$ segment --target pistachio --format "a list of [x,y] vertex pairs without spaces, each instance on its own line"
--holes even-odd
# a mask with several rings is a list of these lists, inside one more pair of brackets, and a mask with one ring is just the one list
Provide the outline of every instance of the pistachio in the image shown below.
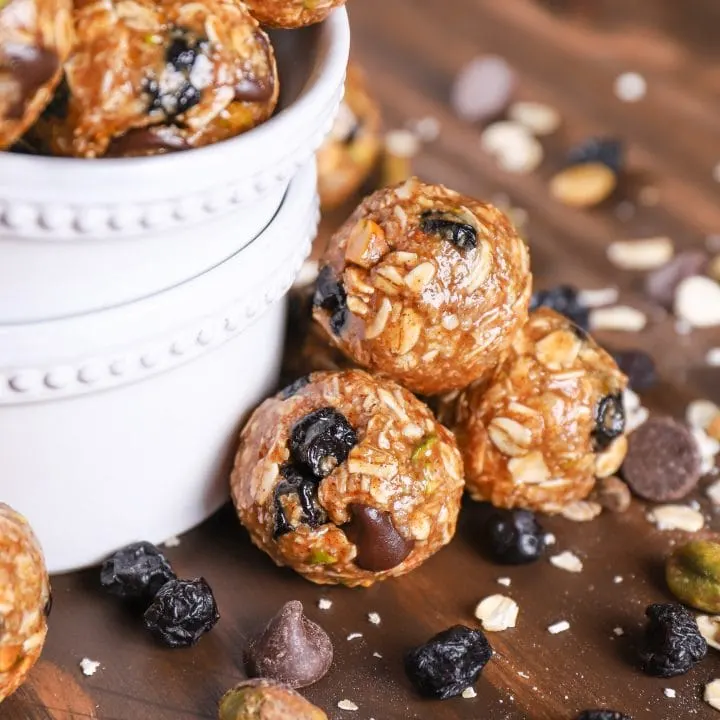
[[683,603],[706,612],[715,613],[720,612],[720,543],[708,540],[694,540],[676,549],[669,557],[666,564],[666,579],[671,592]]
[[288,717],[297,720],[327,720],[327,715],[320,709],[310,703],[299,694],[286,686],[268,679],[255,679],[241,682],[225,694],[220,700],[218,712],[218,720],[283,720]]

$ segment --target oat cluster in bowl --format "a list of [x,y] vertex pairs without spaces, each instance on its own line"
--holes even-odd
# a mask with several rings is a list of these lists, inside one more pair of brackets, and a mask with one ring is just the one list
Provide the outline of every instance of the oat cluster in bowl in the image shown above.
[[340,2],[318,3],[312,11],[302,9],[303,4],[229,0],[209,0],[200,4],[181,0],[67,0],[10,0],[0,6],[0,150],[12,148],[24,152],[86,158],[148,156],[195,148],[222,141],[248,131],[271,117],[278,103],[280,81],[271,40],[259,23],[280,27],[295,27],[321,21]]

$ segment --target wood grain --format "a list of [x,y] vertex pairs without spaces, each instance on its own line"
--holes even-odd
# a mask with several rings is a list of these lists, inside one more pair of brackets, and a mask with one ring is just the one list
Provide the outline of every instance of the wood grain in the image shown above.
[[[720,655],[716,651],[686,676],[665,681],[645,677],[636,668],[633,650],[646,603],[669,598],[662,579],[662,560],[677,536],[652,530],[640,502],[621,517],[608,514],[585,526],[554,517],[544,523],[558,538],[557,550],[571,549],[583,558],[586,570],[575,576],[542,563],[516,570],[492,566],[482,558],[474,535],[482,508],[468,502],[454,543],[410,576],[366,590],[316,587],[276,567],[252,546],[228,507],[167,552],[182,576],[204,575],[214,587],[223,618],[217,628],[191,651],[167,651],[152,644],[137,617],[98,591],[96,570],[55,578],[55,602],[46,652],[26,685],[0,709],[6,720],[59,720],[96,717],[105,720],[186,720],[215,717],[218,697],[243,675],[242,654],[245,641],[285,599],[299,598],[335,640],[336,660],[329,676],[305,693],[333,718],[398,719],[571,720],[581,709],[606,704],[639,719],[711,718],[714,712],[700,701],[704,683],[720,674]],[[505,195],[529,213],[533,264],[538,287],[568,280],[586,289],[618,285],[624,302],[649,310],[638,275],[616,271],[604,257],[611,239],[669,234],[680,248],[701,247],[707,234],[720,233],[720,187],[711,174],[720,157],[720,6],[713,0],[544,0],[350,0],[355,56],[366,67],[390,128],[427,115],[439,119],[443,132],[416,160],[418,175],[485,199]],[[476,54],[502,54],[519,73],[518,97],[551,103],[564,116],[563,128],[545,143],[547,158],[540,171],[523,177],[502,173],[479,148],[479,128],[456,119],[448,105],[449,88],[458,69]],[[518,629],[490,636],[496,655],[477,686],[477,699],[430,703],[415,697],[403,675],[400,662],[404,650],[455,622],[471,623],[475,602],[499,589],[496,578],[512,577],[509,593],[521,605]],[[642,346],[655,354],[664,380],[645,399],[655,409],[680,414],[690,397],[705,396],[720,402],[720,372],[703,367],[705,350],[720,343],[717,330],[677,336],[672,318],[657,319],[641,336],[604,335],[600,339],[615,346]],[[628,144],[628,171],[617,194],[602,207],[588,212],[560,206],[548,196],[547,181],[570,145],[592,134],[618,136]],[[641,72],[648,82],[647,96],[637,104],[622,103],[613,95],[613,79],[628,69]],[[101,661],[102,669],[94,677],[84,678],[77,665],[84,656]],[[638,201],[641,188],[657,187],[660,203],[647,208]],[[343,218],[346,208],[325,219],[320,244]],[[563,618],[571,622],[569,632],[550,637],[546,626]],[[361,706],[356,714],[336,709],[344,697]],[[320,596],[333,599],[333,607],[324,613],[315,606]],[[366,620],[368,611],[380,612],[383,624],[376,628]],[[674,701],[663,696],[666,686],[678,691]],[[346,641],[350,632],[363,632],[362,639]]]

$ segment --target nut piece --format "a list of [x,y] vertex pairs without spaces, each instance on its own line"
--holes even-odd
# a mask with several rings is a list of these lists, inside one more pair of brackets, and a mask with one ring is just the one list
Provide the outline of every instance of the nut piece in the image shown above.
[[671,239],[667,237],[652,237],[654,238],[637,239],[613,242],[608,246],[607,255],[610,262],[620,269],[628,270],[647,271],[663,266],[673,257],[674,247]]
[[512,599],[502,595],[497,594],[487,597],[479,602],[475,610],[475,616],[480,620],[484,630],[495,632],[504,630],[515,627],[519,610],[517,603]]
[[662,531],[671,530],[680,530],[688,532],[696,532],[700,530],[704,527],[705,521],[703,515],[698,511],[686,506],[670,504],[656,507],[647,515],[647,519],[651,522],[655,523],[658,529]]
[[604,164],[599,162],[588,162],[579,164],[569,167],[555,175],[550,182],[550,193],[556,199],[566,205],[581,208],[588,208],[597,205],[609,197],[616,187],[617,179],[612,170]]
[[595,488],[593,498],[604,508],[612,512],[617,512],[621,513],[627,511],[631,503],[631,494],[630,490],[625,482],[615,476],[610,476],[598,480]]
[[669,557],[666,564],[666,580],[671,591],[683,604],[714,614],[720,612],[720,543],[707,540],[694,540],[676,549]]
[[692,427],[707,430],[713,421],[720,417],[720,409],[716,404],[711,401],[703,399],[698,399],[691,402],[686,409],[686,421]]
[[333,645],[322,627],[304,617],[302,604],[298,601],[290,601],[285,604],[260,635],[251,640],[245,654],[245,661],[249,676],[267,678],[281,682],[292,688],[302,688],[313,684],[322,678],[329,670],[333,657]]
[[320,709],[308,702],[298,693],[288,687],[269,679],[254,679],[241,682],[225,694],[220,700],[218,712],[218,720],[328,720],[327,715]]
[[44,644],[47,631],[47,619],[51,606],[50,586],[41,548],[26,519],[7,505],[0,503],[0,613],[0,703],[14,692],[23,682],[40,655]]

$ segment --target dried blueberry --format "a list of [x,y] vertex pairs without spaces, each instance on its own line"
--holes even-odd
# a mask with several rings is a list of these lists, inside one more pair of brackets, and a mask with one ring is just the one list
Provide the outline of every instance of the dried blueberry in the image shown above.
[[595,448],[600,451],[604,450],[611,444],[613,440],[622,435],[625,429],[626,421],[621,393],[613,393],[605,396],[598,402],[595,413],[595,427],[592,433]]
[[584,710],[575,720],[632,720],[631,717],[618,711],[598,709],[596,710]]
[[658,677],[671,677],[683,674],[689,671],[693,664],[703,659],[707,652],[707,643],[700,633],[694,616],[678,603],[659,603],[648,606],[645,614],[650,619],[646,629],[644,645],[641,649],[640,656],[643,670],[650,675]]
[[616,174],[622,170],[624,150],[622,142],[614,138],[595,138],[588,139],[570,150],[567,157],[569,165],[574,165],[595,162],[604,164]]
[[503,564],[524,564],[532,562],[540,558],[545,549],[545,532],[531,511],[523,510],[508,510],[496,509],[486,522],[483,529],[485,544],[489,553],[494,561]]
[[307,467],[312,474],[318,478],[326,477],[339,465],[347,459],[350,451],[357,443],[357,434],[344,416],[331,407],[325,407],[313,412],[296,422],[291,431],[290,448],[291,455],[297,464]]
[[345,290],[336,277],[333,269],[329,266],[325,266],[320,271],[316,283],[316,288],[313,299],[313,306],[327,310],[330,314],[329,323],[331,331],[337,335],[341,333],[348,319],[348,311],[346,303],[347,296]]
[[220,618],[215,600],[211,588],[203,578],[191,580],[170,580],[159,590],[152,603],[145,612],[144,617],[145,626],[161,643],[173,648],[188,647],[194,645],[204,633],[212,629]]
[[621,371],[628,376],[629,385],[632,390],[640,392],[648,389],[654,386],[657,382],[657,373],[655,363],[652,357],[642,350],[624,350],[613,352],[613,356]]
[[102,587],[110,593],[123,598],[150,601],[164,584],[176,577],[169,562],[156,546],[148,542],[137,542],[129,545],[119,550],[105,560],[101,567],[100,580]]
[[567,285],[561,285],[550,289],[537,291],[533,294],[530,305],[531,311],[543,306],[552,309],[568,318],[583,331],[587,332],[589,328],[589,310],[580,302],[577,289]]
[[281,498],[286,495],[296,494],[303,512],[302,521],[311,527],[315,528],[327,521],[327,516],[324,510],[319,504],[317,499],[318,485],[318,479],[305,470],[291,464],[286,464],[280,467],[280,472],[284,479],[277,486],[275,490],[275,524],[274,537],[278,537],[294,530],[287,517],[283,507]]
[[405,669],[407,676],[420,694],[429,698],[445,699],[459,695],[467,688],[475,683],[484,667],[492,656],[492,650],[483,632],[459,624],[437,634],[426,643],[411,650],[405,655]]
[[448,212],[428,210],[422,213],[420,225],[422,232],[429,234],[437,234],[444,240],[450,242],[462,250],[475,248],[477,244],[477,233],[474,227],[460,218]]
[[310,376],[306,375],[299,378],[294,381],[282,389],[279,394],[283,400],[289,399],[295,395],[310,382]]
[[179,71],[185,70],[190,71],[194,64],[197,57],[197,41],[193,42],[192,37],[177,28],[173,34],[172,40],[166,50],[166,61],[175,69]]

